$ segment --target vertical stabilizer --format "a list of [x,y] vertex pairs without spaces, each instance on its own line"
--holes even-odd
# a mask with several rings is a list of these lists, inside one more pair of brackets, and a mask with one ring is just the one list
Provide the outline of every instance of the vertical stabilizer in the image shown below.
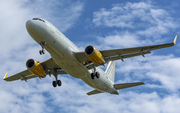
[[110,61],[108,64],[106,71],[105,72],[107,76],[108,74],[108,76],[114,84],[115,74],[115,67],[116,61]]

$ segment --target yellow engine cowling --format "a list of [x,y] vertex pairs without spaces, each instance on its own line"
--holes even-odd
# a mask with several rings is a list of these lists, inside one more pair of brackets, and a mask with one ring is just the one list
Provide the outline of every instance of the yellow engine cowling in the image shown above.
[[29,71],[35,75],[42,77],[45,77],[45,71],[39,62],[33,59],[29,59],[26,63],[26,66]]
[[85,49],[85,54],[86,54],[88,59],[89,59],[93,62],[97,64],[104,64],[104,59],[100,51],[95,48],[96,47],[89,45],[91,46],[87,46]]

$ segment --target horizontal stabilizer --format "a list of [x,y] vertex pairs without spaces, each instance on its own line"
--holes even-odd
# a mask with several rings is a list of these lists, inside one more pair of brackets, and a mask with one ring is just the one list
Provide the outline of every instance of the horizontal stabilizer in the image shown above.
[[121,89],[132,87],[140,85],[144,85],[144,83],[142,82],[138,82],[134,83],[130,83],[118,84],[114,84],[114,88],[118,90]]
[[101,93],[104,93],[98,90],[94,90],[92,91],[87,93],[87,95],[92,95]]

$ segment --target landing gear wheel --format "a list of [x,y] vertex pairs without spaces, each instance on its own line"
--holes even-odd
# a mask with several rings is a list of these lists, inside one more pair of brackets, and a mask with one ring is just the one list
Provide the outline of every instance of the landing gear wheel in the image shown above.
[[55,81],[52,82],[52,83],[55,88],[57,86],[57,82]]
[[60,80],[57,80],[57,85],[59,86],[63,85],[62,84]]
[[42,55],[42,51],[40,50],[39,49],[39,54]]
[[91,73],[91,79],[94,79],[94,73]]
[[97,72],[96,71],[95,75],[98,79],[100,76],[101,75]]
[[45,49],[41,50],[42,54],[45,54],[45,50],[43,50]]

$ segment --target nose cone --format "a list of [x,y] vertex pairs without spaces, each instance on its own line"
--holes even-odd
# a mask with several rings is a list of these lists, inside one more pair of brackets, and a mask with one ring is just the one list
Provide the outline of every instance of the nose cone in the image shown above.
[[26,23],[26,27],[29,32],[30,28],[31,30],[33,26],[33,24],[32,20],[28,20]]
[[31,33],[35,33],[39,28],[40,30],[40,27],[38,21],[34,20],[28,20],[26,23],[26,27],[27,31],[31,34]]

